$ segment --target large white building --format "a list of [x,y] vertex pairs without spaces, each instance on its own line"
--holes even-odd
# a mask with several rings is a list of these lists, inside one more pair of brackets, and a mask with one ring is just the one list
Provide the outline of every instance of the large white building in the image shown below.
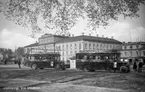
[[106,52],[114,49],[118,49],[122,47],[121,46],[122,43],[112,38],[108,38],[95,36],[88,35],[90,36],[85,35],[75,36],[73,37],[63,36],[48,34],[44,34],[46,35],[42,35],[39,39],[39,42],[37,43],[32,44],[27,46],[25,46],[25,53],[33,54],[34,53],[40,53],[53,52],[57,52],[61,54],[61,60],[65,61],[65,63],[69,63],[68,60],[73,57],[75,57],[76,53],[81,52]]

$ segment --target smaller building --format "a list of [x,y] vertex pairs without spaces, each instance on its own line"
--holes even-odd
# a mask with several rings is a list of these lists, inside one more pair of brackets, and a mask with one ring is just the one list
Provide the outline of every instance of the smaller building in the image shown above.
[[56,50],[55,46],[56,48],[56,43],[61,40],[69,38],[68,36],[61,35],[57,35],[47,34],[47,33],[43,35],[39,38],[38,37],[38,42],[34,43],[24,47],[24,51],[26,55],[26,53],[31,54],[42,53],[53,52],[57,52],[54,50]]
[[124,61],[125,60],[132,62],[135,60],[140,60],[144,62],[145,64],[145,42],[127,42],[129,43],[124,43],[122,44],[121,57]]

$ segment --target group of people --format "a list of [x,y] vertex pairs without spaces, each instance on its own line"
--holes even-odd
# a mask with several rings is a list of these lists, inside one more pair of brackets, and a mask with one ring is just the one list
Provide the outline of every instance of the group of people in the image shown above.
[[[127,66],[129,70],[128,69],[129,72],[133,69],[135,72],[142,72],[142,69],[144,64],[141,60],[137,60],[137,58],[133,63],[133,67],[131,70],[131,65],[132,65],[130,61],[129,63],[128,61]],[[117,69],[117,61],[115,59],[113,63],[113,69],[115,73]]]
[[133,64],[133,70],[136,72],[142,72],[143,62],[140,60],[141,61],[135,60]]

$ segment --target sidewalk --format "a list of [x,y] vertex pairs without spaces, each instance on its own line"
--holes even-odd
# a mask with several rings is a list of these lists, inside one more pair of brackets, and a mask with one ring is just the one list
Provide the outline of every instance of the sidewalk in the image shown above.
[[[2,82],[6,84],[1,84],[0,86],[5,88],[2,89],[12,88],[13,89],[21,88],[15,91],[18,92],[24,90],[22,89],[29,88],[34,88],[31,90],[39,90],[41,92],[128,92],[131,90],[126,90],[113,88],[99,87],[92,86],[82,85],[77,85],[66,83],[52,83],[48,81],[40,81],[34,80],[18,79],[9,79],[5,80],[0,80]],[[4,82],[7,81],[6,83]],[[25,89],[24,91],[26,91]]]
[[[19,68],[18,65],[19,64],[5,64],[7,65],[0,64],[0,68],[6,68],[4,69],[9,68],[11,68],[16,69],[14,68]],[[22,65],[21,64],[21,68],[24,69],[30,69],[32,68]]]
[[44,85],[41,87],[40,88],[42,89],[39,89],[43,92],[129,92],[129,90],[118,89],[114,88],[99,87],[98,87],[83,85],[76,85],[65,83],[54,83],[56,84]]

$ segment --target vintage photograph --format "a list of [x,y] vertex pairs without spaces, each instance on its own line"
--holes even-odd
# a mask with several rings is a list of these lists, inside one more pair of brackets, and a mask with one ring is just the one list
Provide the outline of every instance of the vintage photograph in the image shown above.
[[145,92],[145,0],[0,0],[0,92]]

